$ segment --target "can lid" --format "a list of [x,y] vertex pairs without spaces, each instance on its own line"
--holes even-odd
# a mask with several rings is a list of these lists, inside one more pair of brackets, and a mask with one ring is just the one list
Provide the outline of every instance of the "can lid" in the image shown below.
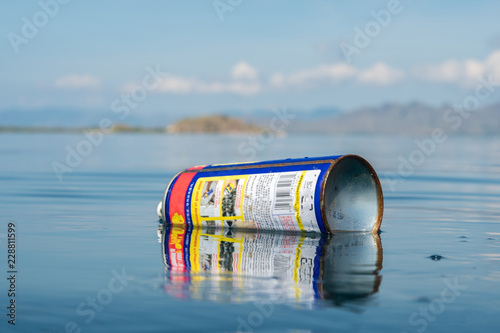
[[343,231],[367,231],[378,232],[381,224],[383,212],[383,197],[380,182],[376,173],[370,164],[364,159],[356,155],[344,155],[333,164],[327,175],[327,179],[324,186],[322,196],[324,208],[324,214],[323,218],[327,225],[326,226],[331,233]]
[[157,207],[157,214],[160,220],[161,218],[162,220],[162,202],[159,202],[159,203]]

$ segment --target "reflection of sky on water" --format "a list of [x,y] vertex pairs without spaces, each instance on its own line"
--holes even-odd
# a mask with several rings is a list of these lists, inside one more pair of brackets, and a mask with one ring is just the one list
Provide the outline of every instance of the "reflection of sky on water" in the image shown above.
[[165,282],[163,288],[166,293],[178,298],[209,300],[234,303],[256,301],[284,304],[297,304],[303,307],[310,307],[322,300],[327,300],[326,304],[343,305],[349,303],[359,304],[365,302],[369,296],[377,292],[381,282],[382,252],[380,237],[369,233],[347,233],[334,235],[258,232],[250,232],[216,229],[187,229],[162,225],[160,227],[163,259],[166,266]]

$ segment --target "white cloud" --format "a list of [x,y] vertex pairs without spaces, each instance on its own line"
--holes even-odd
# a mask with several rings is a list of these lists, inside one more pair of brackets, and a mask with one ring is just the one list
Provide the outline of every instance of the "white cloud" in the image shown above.
[[[189,94],[193,93],[200,94],[211,94],[230,93],[242,95],[252,95],[258,93],[263,89],[257,79],[257,72],[252,66],[245,62],[241,61],[233,66],[231,73],[231,79],[227,81],[206,81],[196,78],[189,78],[171,75],[163,79],[156,91],[160,92],[176,94]],[[122,89],[126,91],[129,87],[133,87],[134,83],[129,83]]]
[[495,78],[500,78],[500,51],[496,51],[489,55],[487,59],[483,61],[473,59],[469,59],[461,61],[455,60],[447,60],[440,64],[436,64],[418,65],[413,67],[413,73],[416,78],[430,82],[447,83],[456,84],[461,86],[470,87],[476,85],[480,78],[490,74],[493,74]]
[[163,79],[158,88],[159,92],[160,91],[175,93],[187,93],[192,92],[193,88],[196,84],[196,80],[179,77],[173,76],[168,76]]
[[461,65],[458,61],[454,60],[449,60],[437,65],[418,65],[413,68],[414,75],[419,78],[425,81],[438,82],[456,82],[460,78],[462,70]]
[[[326,64],[287,73],[278,72],[271,75],[265,83],[259,78],[257,69],[244,61],[237,62],[231,69],[230,76],[225,80],[206,80],[194,77],[187,77],[170,75],[163,80],[156,90],[158,92],[173,94],[221,94],[225,93],[241,95],[253,95],[278,89],[284,91],[307,89],[312,89],[326,85],[337,85],[349,82],[365,85],[387,86],[405,80],[417,80],[435,83],[446,83],[470,87],[476,85],[479,79],[491,73],[495,76],[496,81],[500,81],[500,50],[491,54],[483,61],[472,59],[460,61],[452,59],[436,64],[415,65],[408,70],[395,68],[384,62],[378,62],[367,68],[360,68],[341,62]],[[99,80],[90,76],[70,76],[58,81],[58,86],[73,87],[87,87],[99,85]],[[132,82],[125,86],[123,90],[128,91],[137,85]]]
[[310,87],[325,81],[336,84],[351,78],[355,76],[357,72],[355,68],[344,63],[333,63],[335,64],[323,65],[298,71],[288,75],[280,73],[276,73],[271,76],[269,81],[272,86],[284,88],[288,86],[297,88]]
[[101,83],[100,79],[96,77],[89,74],[84,74],[80,75],[76,74],[72,74],[60,77],[55,80],[54,85],[56,88],[72,90],[87,89],[95,89],[100,87]]
[[256,69],[244,61],[241,61],[234,65],[232,69],[231,75],[234,80],[256,80],[257,78],[257,73]]
[[477,81],[484,73],[485,69],[485,65],[476,60],[466,60],[463,65],[464,67],[464,76],[468,81],[471,80]]
[[255,82],[241,82],[235,81],[233,82],[226,82],[228,83],[221,82],[199,83],[196,88],[199,92],[212,94],[219,93],[233,93],[243,95],[252,95],[258,93],[261,89],[260,84]]
[[486,61],[485,65],[486,67],[486,73],[488,74],[492,74],[495,80],[496,81],[500,81],[500,50],[497,50],[490,55]]
[[349,65],[342,63],[334,63],[336,64],[318,66],[313,68],[299,71],[288,76],[287,80],[289,84],[293,85],[297,85],[308,84],[312,82],[322,80],[326,80],[330,81],[334,83],[338,83],[346,79],[353,77],[356,73],[356,69]]
[[389,67],[387,64],[381,62],[365,70],[361,70],[344,63],[335,63],[327,65],[323,65],[308,69],[303,70],[287,75],[280,73],[273,74],[269,81],[272,86],[283,88],[287,86],[298,87],[309,87],[328,82],[332,84],[339,84],[346,81],[356,79],[362,83],[381,85],[391,84],[405,78],[403,71]]
[[284,75],[280,73],[277,73],[272,75],[269,81],[271,84],[272,85],[278,87],[282,87],[285,85],[285,81],[286,79]]
[[185,78],[173,76],[169,76],[162,81],[157,90],[161,92],[181,94],[195,93],[204,94],[233,93],[243,95],[250,95],[258,93],[261,89],[261,85],[257,82],[251,81],[235,81],[235,80],[227,82],[216,81],[208,82],[204,82],[200,80],[191,78]]
[[358,80],[363,83],[366,83],[380,85],[386,85],[394,83],[403,79],[405,74],[400,70],[389,67],[387,64],[379,62],[370,68],[359,72],[358,76]]

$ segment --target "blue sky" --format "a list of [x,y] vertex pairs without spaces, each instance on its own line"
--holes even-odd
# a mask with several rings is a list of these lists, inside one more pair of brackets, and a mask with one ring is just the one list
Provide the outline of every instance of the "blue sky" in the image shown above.
[[[68,109],[109,110],[113,101],[141,86],[150,69],[158,68],[167,74],[138,104],[135,112],[152,115],[162,112],[178,115],[190,115],[231,110],[247,110],[284,107],[308,110],[318,107],[333,106],[344,109],[393,102],[420,101],[429,104],[457,103],[473,91],[479,79],[493,75],[500,81],[500,1],[427,1],[423,0],[361,1],[210,0],[188,1],[136,1],[42,0],[38,1],[2,1],[0,9],[0,110],[61,108]],[[356,47],[357,51],[348,58],[342,51],[341,44]],[[368,36],[369,43],[356,43],[357,30]],[[25,36],[26,24],[34,24],[38,32]],[[500,101],[500,93],[496,92],[488,102]],[[382,21],[377,22],[372,12],[381,13]]]

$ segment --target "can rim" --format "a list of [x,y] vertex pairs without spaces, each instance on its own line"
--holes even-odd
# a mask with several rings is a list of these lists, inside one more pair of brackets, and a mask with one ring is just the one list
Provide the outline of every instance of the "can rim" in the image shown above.
[[378,176],[376,172],[369,162],[361,156],[354,154],[346,154],[348,155],[343,155],[335,160],[333,162],[329,168],[325,172],[321,186],[320,199],[320,203],[321,217],[324,223],[323,224],[326,230],[331,234],[343,232],[348,232],[350,231],[338,230],[333,230],[331,229],[326,216],[326,211],[325,194],[327,181],[330,174],[337,164],[342,160],[346,158],[353,158],[364,165],[367,168],[375,183],[376,190],[377,194],[378,207],[377,212],[377,217],[375,222],[371,231],[373,233],[378,233],[382,222],[384,206],[383,194],[381,184]]

